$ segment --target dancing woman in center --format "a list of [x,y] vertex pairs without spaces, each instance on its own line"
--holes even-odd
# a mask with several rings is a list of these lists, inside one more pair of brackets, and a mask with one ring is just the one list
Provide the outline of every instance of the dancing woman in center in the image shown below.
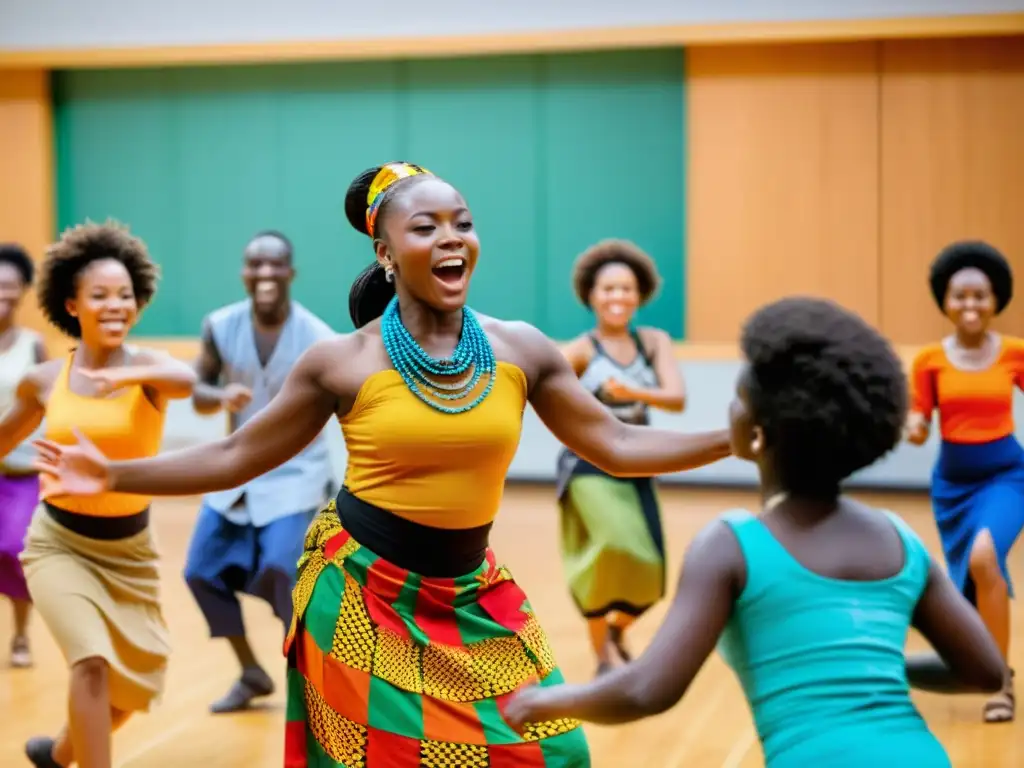
[[[664,535],[654,477],[614,477],[565,449],[559,454],[557,494],[560,510],[563,564],[573,601],[586,619],[600,674],[611,668],[613,649],[624,662],[631,658],[624,644],[624,632],[640,615],[664,596],[666,579]],[[569,343],[563,351],[583,385],[622,422],[646,426],[651,407],[678,412],[685,406],[685,391],[669,335],[660,329],[632,326],[635,312],[652,298],[661,283],[654,261],[631,242],[607,239],[586,250],[577,260],[573,271],[574,288],[579,301],[594,313],[597,327]]]
[[340,418],[349,456],[344,488],[310,527],[294,593],[295,611],[286,646],[289,669],[285,766],[392,768],[493,766],[580,768],[591,765],[585,738],[577,720],[561,719],[531,724],[522,735],[507,725],[503,712],[508,696],[528,684],[552,685],[562,680],[546,638],[525,595],[488,546],[489,533],[502,499],[506,472],[518,446],[527,401],[563,445],[610,473],[645,476],[690,469],[729,455],[727,431],[690,435],[623,424],[585,390],[556,346],[531,325],[481,316],[464,305],[480,249],[470,210],[458,190],[421,167],[399,162],[368,170],[351,184],[344,202],[349,223],[369,237],[376,258],[352,286],[349,309],[357,331],[318,343],[304,354],[271,404],[224,440],[142,461],[110,461],[85,440],[76,445],[40,442],[40,466],[64,492],[95,493],[110,489],[167,495],[200,493],[236,486],[290,459],[316,436],[334,412]]

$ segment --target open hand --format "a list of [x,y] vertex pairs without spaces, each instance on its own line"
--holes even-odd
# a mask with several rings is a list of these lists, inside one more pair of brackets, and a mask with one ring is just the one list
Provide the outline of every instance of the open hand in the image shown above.
[[105,397],[126,385],[122,374],[124,369],[114,368],[108,368],[92,369],[78,368],[77,371],[81,376],[91,381],[96,389],[96,396],[101,397]]
[[77,441],[75,445],[61,445],[49,440],[39,440],[32,442],[38,452],[38,457],[33,466],[37,471],[52,476],[57,481],[47,488],[47,496],[75,495],[82,496],[95,495],[110,489],[111,481],[109,470],[109,460],[76,427],[73,431]]
[[232,413],[238,412],[242,410],[250,404],[253,396],[251,390],[241,384],[233,383],[225,387],[222,398],[222,402],[225,409]]
[[540,714],[545,698],[545,689],[538,685],[533,685],[521,690],[512,697],[504,709],[503,716],[507,723],[520,734],[527,723],[536,722],[546,719]]

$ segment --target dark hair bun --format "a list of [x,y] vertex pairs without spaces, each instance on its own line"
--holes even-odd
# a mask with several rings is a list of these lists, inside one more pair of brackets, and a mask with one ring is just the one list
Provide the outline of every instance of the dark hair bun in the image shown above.
[[344,206],[346,216],[351,226],[359,232],[365,235],[369,235],[366,223],[367,197],[371,185],[374,179],[380,171],[383,166],[376,166],[362,172],[350,183],[345,195]]

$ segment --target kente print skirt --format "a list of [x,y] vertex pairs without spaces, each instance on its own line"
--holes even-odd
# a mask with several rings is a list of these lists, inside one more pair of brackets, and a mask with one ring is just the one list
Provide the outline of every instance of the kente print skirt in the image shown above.
[[553,685],[563,681],[546,638],[523,592],[489,550],[483,564],[470,574],[452,579],[423,577],[392,564],[360,545],[342,527],[333,501],[316,518],[308,531],[294,594],[294,618],[284,646],[288,661],[285,768],[588,768],[591,764],[581,723],[567,719],[528,725],[523,735],[510,728],[502,715],[505,703],[514,692],[529,684]]

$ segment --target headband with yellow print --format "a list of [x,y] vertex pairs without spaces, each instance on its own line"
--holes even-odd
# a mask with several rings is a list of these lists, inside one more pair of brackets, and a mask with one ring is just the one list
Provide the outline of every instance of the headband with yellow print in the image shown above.
[[430,171],[418,165],[402,162],[392,162],[382,166],[370,185],[367,196],[366,226],[369,236],[373,239],[377,214],[386,192],[389,188],[402,179],[420,175],[433,175]]

